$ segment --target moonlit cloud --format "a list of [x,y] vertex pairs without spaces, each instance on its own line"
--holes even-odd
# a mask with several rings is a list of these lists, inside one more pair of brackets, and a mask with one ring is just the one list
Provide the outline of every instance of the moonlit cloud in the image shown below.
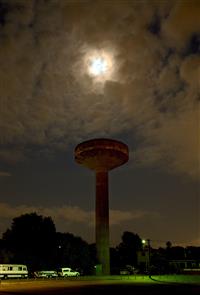
[[137,220],[141,220],[147,217],[156,218],[160,217],[159,216],[159,213],[155,212],[146,211],[142,210],[128,211],[114,210],[110,210],[110,225],[117,225],[126,221],[133,221],[137,219]]
[[164,22],[162,28],[163,34],[166,38],[166,42],[175,47],[183,50],[186,45],[189,41],[192,35],[196,33],[198,34],[200,30],[200,18],[199,20],[200,3],[197,1],[183,1],[177,0],[179,1],[174,1],[174,4],[172,8],[169,16]]
[[[62,1],[56,0],[47,5],[42,1],[13,1],[9,3],[10,8],[5,17],[5,25],[1,28],[0,65],[0,159],[5,162],[15,163],[29,157],[30,145],[37,146],[39,150],[49,150],[66,149],[69,144],[76,143],[78,139],[101,136],[119,137],[124,132],[128,133],[133,141],[137,140],[137,147],[129,147],[135,154],[135,161],[140,165],[156,165],[175,173],[184,173],[194,178],[198,178],[199,148],[199,99],[200,67],[199,50],[191,50],[191,39],[200,32],[200,4],[196,1],[174,1],[170,3],[159,1],[151,4],[147,1],[128,1],[116,4],[106,1]],[[104,81],[96,81],[88,72],[86,67],[88,55],[94,53],[109,54],[111,71]]]
[[0,171],[0,177],[7,177],[11,176],[11,174],[7,172],[3,171]]
[[[60,230],[65,231],[69,230],[70,226],[73,224],[81,224],[90,227],[94,227],[95,219],[95,213],[92,211],[87,211],[77,206],[67,206],[67,205],[60,207],[42,207],[30,206],[24,205],[12,206],[6,203],[0,203],[0,209],[1,223],[0,228],[1,232],[6,231],[6,226],[10,227],[12,219],[23,214],[35,212],[40,215],[47,216],[51,216],[56,226],[58,232]],[[154,212],[138,210],[134,211],[126,211],[116,210],[110,209],[110,226],[116,226],[122,224],[127,221],[132,221],[145,218],[149,216],[150,217],[156,218],[160,215],[158,213]],[[67,227],[64,230],[63,224]]]
[[[44,207],[26,206],[28,205],[11,206],[6,203],[0,203],[0,214],[2,218],[9,218],[11,219],[22,214],[34,212],[47,216],[51,216],[57,220],[64,220],[71,223],[77,222],[78,223],[86,223],[91,224],[94,220],[94,211],[86,211],[76,206],[70,206],[54,207],[48,208]],[[136,212],[126,211],[114,210],[110,209],[110,221],[111,225],[117,224],[123,222],[127,220],[139,219],[145,216],[151,214],[155,214],[144,211],[134,211]]]

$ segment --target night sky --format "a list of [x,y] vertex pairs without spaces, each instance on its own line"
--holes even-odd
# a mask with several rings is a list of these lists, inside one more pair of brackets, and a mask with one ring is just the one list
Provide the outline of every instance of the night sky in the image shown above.
[[[127,164],[110,172],[110,234],[111,246],[119,244],[123,231],[130,231],[139,234],[141,238],[149,238],[154,246],[164,246],[167,241],[171,241],[173,245],[200,245],[200,155],[199,151],[200,53],[200,1],[178,1],[174,0],[158,1],[98,0],[0,0],[0,235],[10,226],[13,218],[24,213],[36,212],[45,216],[51,216],[56,226],[57,231],[70,232],[83,238],[88,242],[94,242],[95,177],[92,171],[78,165],[74,160],[74,148],[82,141],[98,137],[111,138],[122,141],[129,146],[130,159]],[[91,68],[94,58],[106,61],[106,70],[99,75],[92,73]]]

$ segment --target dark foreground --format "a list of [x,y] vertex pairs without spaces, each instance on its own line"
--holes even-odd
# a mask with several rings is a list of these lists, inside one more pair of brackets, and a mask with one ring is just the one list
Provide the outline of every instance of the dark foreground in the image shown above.
[[184,284],[165,283],[161,282],[153,281],[149,279],[143,280],[126,280],[118,279],[112,280],[108,279],[98,280],[94,279],[83,280],[79,279],[73,280],[37,280],[15,281],[7,281],[6,283],[2,282],[0,286],[0,294],[5,294],[9,295],[20,294],[39,294],[43,295],[47,294],[52,295],[108,295],[112,294],[129,295],[168,295],[177,294],[187,295],[200,294],[200,285]]

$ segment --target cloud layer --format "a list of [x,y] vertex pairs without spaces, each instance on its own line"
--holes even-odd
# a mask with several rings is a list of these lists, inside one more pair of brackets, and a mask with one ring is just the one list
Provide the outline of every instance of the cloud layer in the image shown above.
[[[72,206],[52,207],[42,207],[30,206],[24,205],[12,206],[6,203],[0,203],[0,217],[1,215],[0,229],[1,233],[5,231],[11,224],[12,219],[21,215],[24,214],[35,212],[40,215],[52,217],[58,231],[69,231],[70,227],[75,224],[85,226],[90,228],[94,227],[95,221],[95,213],[92,211],[87,211],[76,206]],[[139,210],[131,211],[126,211],[116,210],[110,209],[110,226],[117,226],[126,222],[129,221],[139,220],[148,217],[152,218],[156,218],[159,216],[158,213]],[[66,229],[63,227],[66,226]]]
[[[70,145],[91,137],[106,136],[120,138],[123,133],[129,134],[130,148],[134,153],[134,160],[140,165],[156,165],[175,173],[184,173],[197,179],[199,172],[199,107],[200,95],[199,91],[200,81],[200,5],[198,1],[144,1],[140,2],[136,1],[69,1],[20,1],[16,0],[11,2],[3,1],[6,8],[0,34],[0,161],[8,163],[23,161],[32,154],[33,150],[47,152],[66,148]],[[95,50],[103,50],[111,55],[113,60],[113,71],[109,80],[96,81],[88,74],[85,64],[86,54]]]

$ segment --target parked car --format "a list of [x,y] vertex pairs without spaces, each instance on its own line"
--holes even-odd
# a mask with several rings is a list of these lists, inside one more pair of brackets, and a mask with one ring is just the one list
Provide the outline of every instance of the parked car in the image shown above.
[[72,269],[67,267],[63,267],[63,268],[58,269],[58,275],[62,277],[76,277],[80,276],[80,273],[77,271],[72,270]]
[[43,271],[35,271],[34,273],[34,277],[37,278],[54,278],[58,277],[58,275],[56,271],[52,270],[47,270]]

